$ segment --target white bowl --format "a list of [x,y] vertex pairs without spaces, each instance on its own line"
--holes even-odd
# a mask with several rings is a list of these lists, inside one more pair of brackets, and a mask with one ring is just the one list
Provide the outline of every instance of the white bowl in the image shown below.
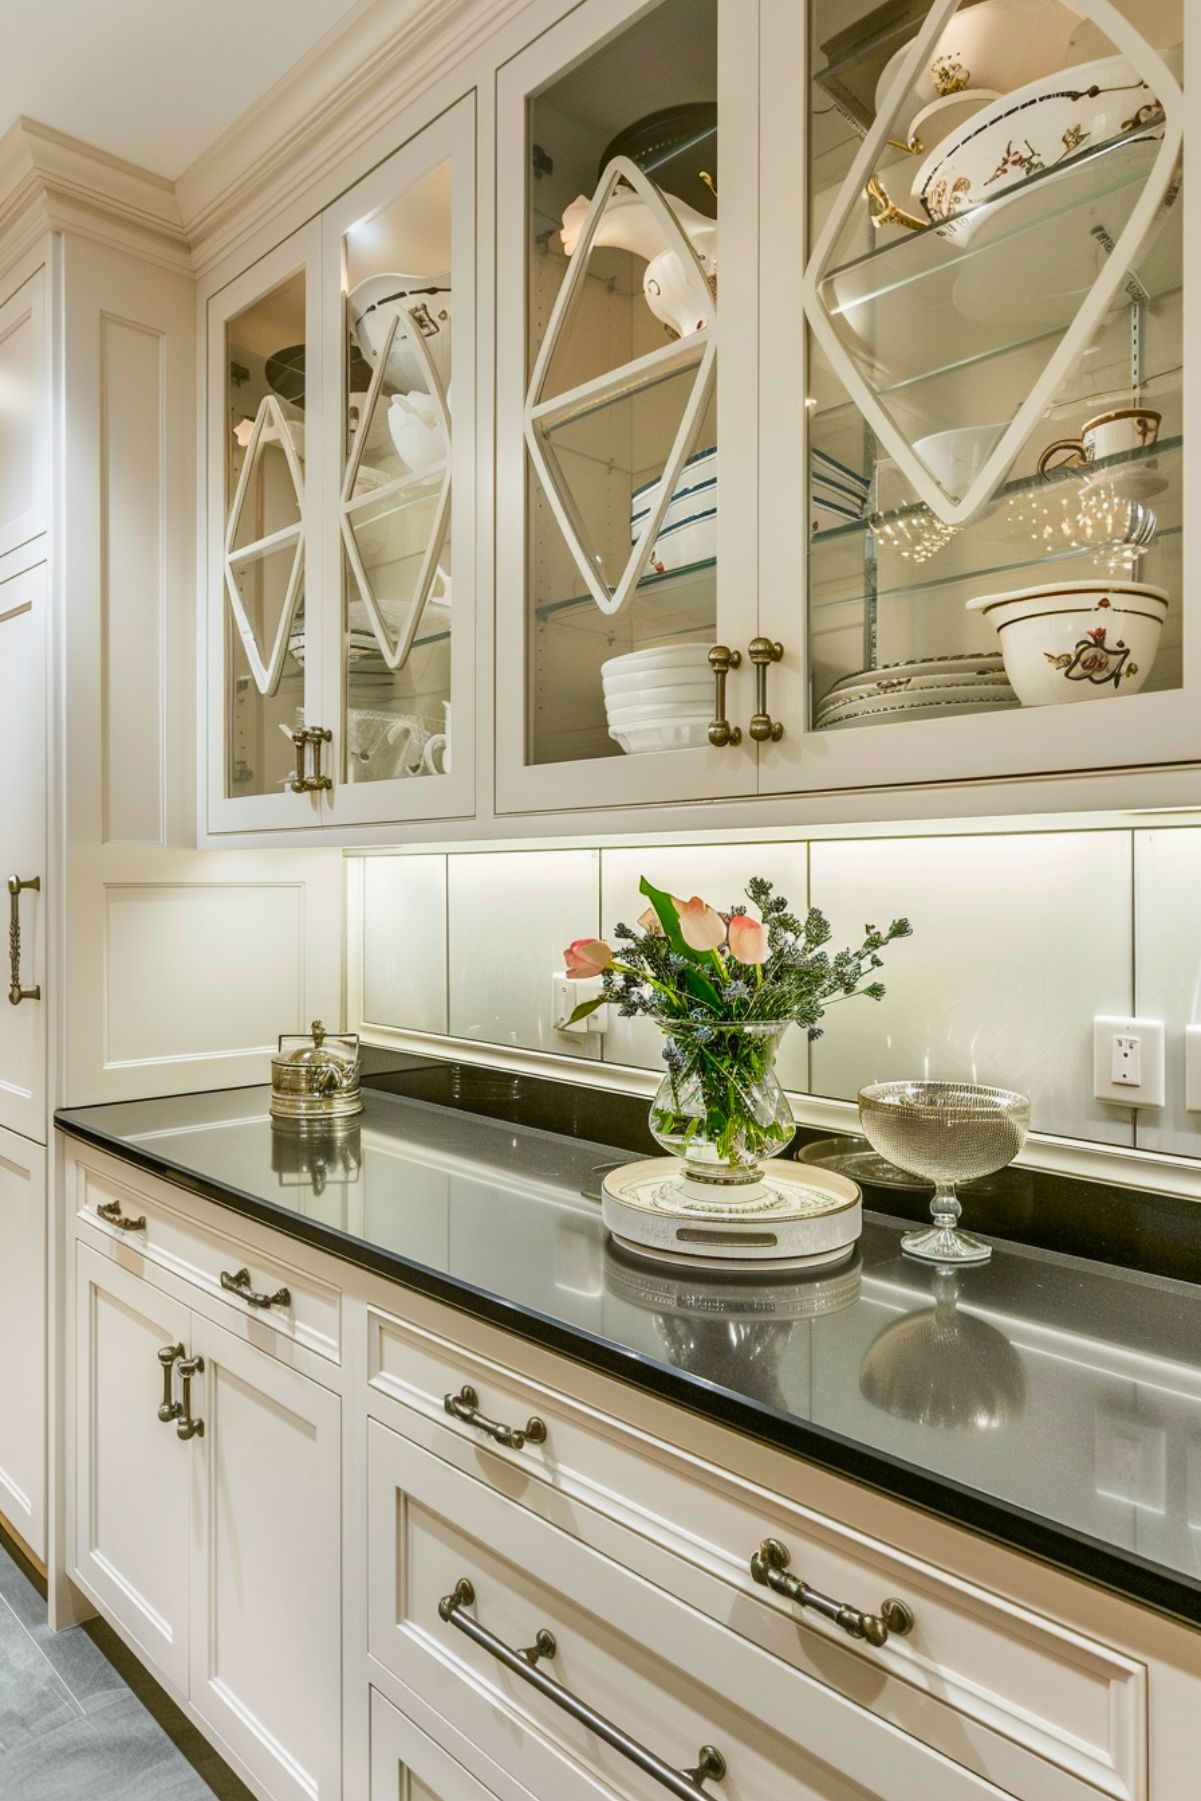
[[914,443],[913,450],[938,483],[944,493],[958,500],[966,493],[1000,440],[1006,428],[1006,423],[949,429],[921,438]]
[[662,574],[714,559],[716,555],[716,509],[712,508],[663,529],[656,537],[650,551],[647,564],[647,574]]
[[[958,133],[939,144],[917,171],[912,189],[933,223],[945,223],[967,209],[995,202],[1037,174],[1085,150],[1118,137],[1140,114],[1158,111],[1158,102],[1125,57],[1114,56],[1057,71],[1006,94],[972,117]],[[956,244],[967,244],[981,216],[994,217],[998,208],[990,204],[987,210],[959,222],[954,228]],[[1162,125],[1146,133],[1131,134],[1130,143],[1162,134]]]
[[678,711],[665,710],[657,707],[634,708],[607,715],[607,723],[611,732],[637,730],[649,727],[670,727],[708,724],[713,718],[713,709],[711,703],[707,706],[694,706]]
[[1059,704],[1135,693],[1144,684],[1154,662],[1170,598],[1163,589],[1135,583],[1074,582],[982,596],[968,603],[968,610],[980,612],[999,632],[1007,676],[1023,706]]
[[[941,65],[959,65],[954,77],[960,89],[985,87],[1004,93],[1030,83],[1062,66],[1079,21],[1078,9],[1051,0],[984,0],[953,16],[918,72],[890,136],[908,138],[918,114],[947,91],[935,76]],[[876,108],[879,113],[912,42],[912,37],[887,63],[876,86]]]
[[611,729],[609,734],[628,755],[703,747],[708,741],[708,729],[710,720],[689,723],[661,724],[628,727],[620,730]]
[[681,668],[659,667],[615,673],[601,676],[605,694],[616,699],[626,698],[635,700],[649,689],[687,690],[711,684],[712,678],[707,666],[693,665]]
[[708,643],[683,642],[647,647],[609,659],[601,665],[602,678],[634,671],[657,669],[695,669],[699,664],[707,669],[709,652],[715,647]]
[[666,711],[694,711],[712,702],[713,683],[711,679],[685,685],[655,687],[625,691],[604,690],[605,707],[610,712],[636,707],[656,707]]

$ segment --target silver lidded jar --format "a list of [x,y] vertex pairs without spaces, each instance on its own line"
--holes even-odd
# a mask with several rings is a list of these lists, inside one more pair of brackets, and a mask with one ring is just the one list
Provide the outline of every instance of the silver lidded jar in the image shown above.
[[320,1021],[313,1021],[311,1035],[280,1035],[278,1054],[271,1059],[272,1089],[270,1112],[275,1119],[296,1124],[324,1124],[353,1117],[361,1112],[359,1036],[355,1035],[328,1035]]

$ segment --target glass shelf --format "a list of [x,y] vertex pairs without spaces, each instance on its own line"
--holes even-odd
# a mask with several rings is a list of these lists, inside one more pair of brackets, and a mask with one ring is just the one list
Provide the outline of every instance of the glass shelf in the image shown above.
[[[646,576],[636,584],[632,597],[664,597],[665,591],[676,601],[687,600],[687,591],[691,586],[697,589],[696,601],[707,601],[712,612],[714,596],[711,585],[698,582],[698,577],[716,570],[716,558],[709,558],[672,570]],[[537,605],[534,610],[534,618],[544,622],[564,613],[590,606],[603,626],[610,628],[621,621],[619,616],[601,614],[590,595],[579,595]]]

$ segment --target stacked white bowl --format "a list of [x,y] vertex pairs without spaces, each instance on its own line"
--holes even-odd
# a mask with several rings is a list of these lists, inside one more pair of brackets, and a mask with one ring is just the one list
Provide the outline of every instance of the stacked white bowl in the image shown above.
[[678,643],[646,648],[610,659],[600,666],[609,733],[625,753],[634,754],[704,746],[713,716],[714,680],[708,661],[709,643]]

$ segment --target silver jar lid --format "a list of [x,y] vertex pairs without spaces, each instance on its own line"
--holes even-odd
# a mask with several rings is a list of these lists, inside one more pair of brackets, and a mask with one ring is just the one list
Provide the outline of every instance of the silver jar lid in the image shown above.
[[286,1119],[343,1117],[361,1110],[359,1091],[359,1040],[357,1035],[328,1035],[320,1021],[314,1021],[310,1035],[280,1035],[278,1053],[272,1060],[272,1114]]

